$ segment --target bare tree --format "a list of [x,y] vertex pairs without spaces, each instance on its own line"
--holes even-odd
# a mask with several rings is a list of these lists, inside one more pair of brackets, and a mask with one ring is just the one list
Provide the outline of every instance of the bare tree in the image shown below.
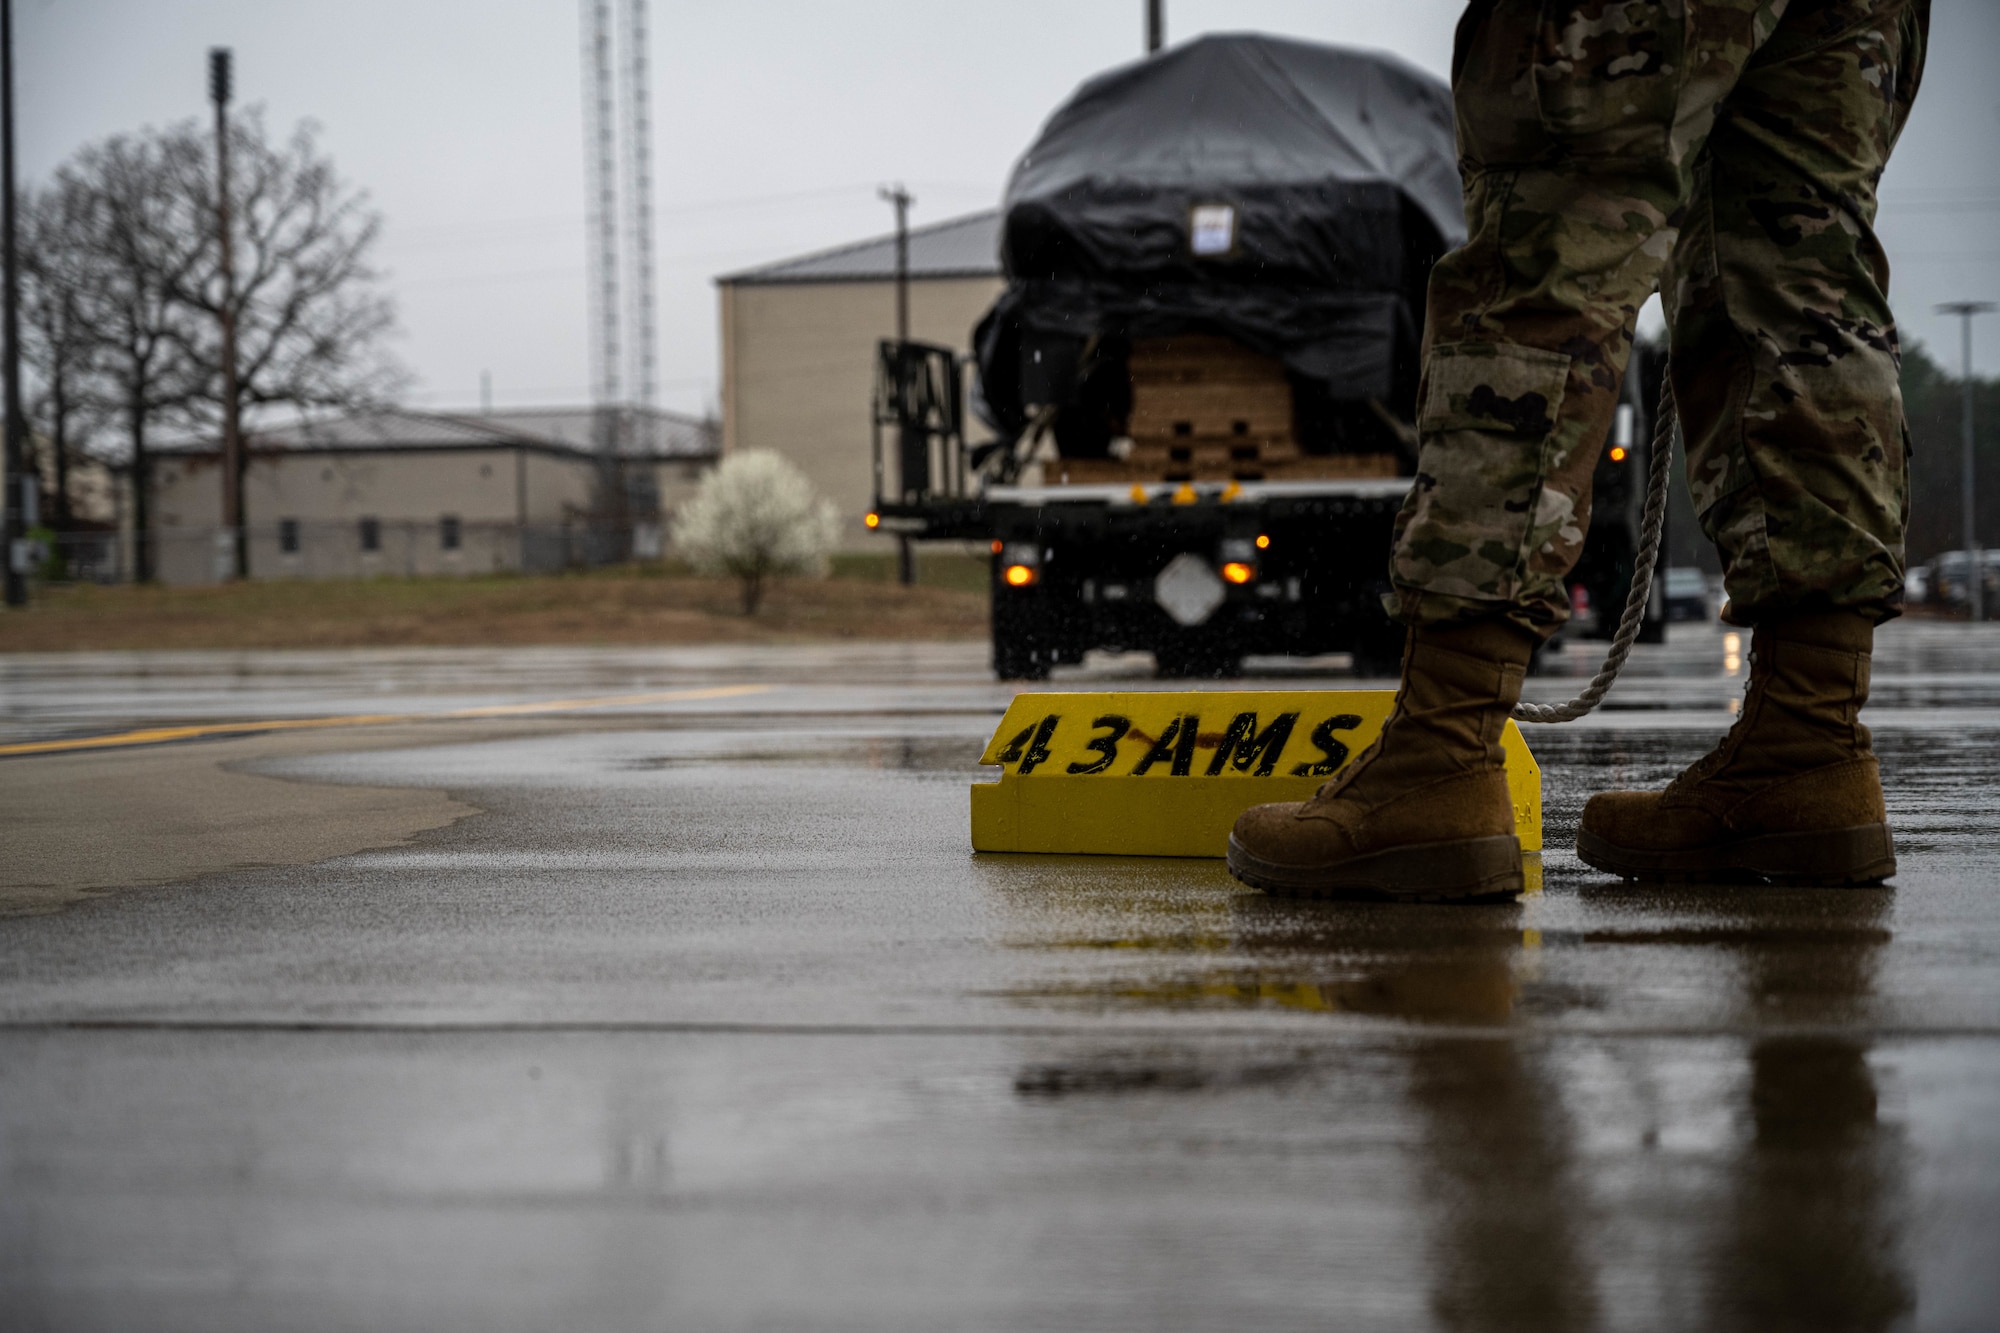
[[56,174],[50,208],[61,229],[40,235],[41,248],[30,262],[62,288],[44,297],[74,318],[83,350],[62,367],[82,366],[79,398],[121,416],[127,433],[135,541],[134,578],[147,582],[154,574],[150,509],[149,431],[161,414],[185,411],[197,386],[196,366],[188,354],[190,313],[178,294],[201,268],[207,245],[205,232],[184,195],[172,187],[191,165],[175,160],[180,148],[170,139],[146,134],[120,135],[83,150]]
[[74,242],[89,223],[87,194],[72,181],[23,195],[21,211],[21,251],[23,360],[35,386],[27,406],[28,416],[50,442],[53,477],[44,479],[50,493],[51,526],[61,532],[73,526],[70,462],[81,451],[94,419],[93,378],[95,347],[83,306],[86,283],[80,249]]
[[[129,442],[136,578],[152,577],[150,432],[161,423],[204,431],[220,421],[223,386],[219,320],[224,294],[216,226],[215,163],[207,133],[193,120],[167,128],[114,137],[80,151],[39,194],[25,250],[33,360],[44,420],[60,438],[55,457],[67,461],[71,426],[93,408],[119,417]],[[393,305],[376,289],[368,257],[381,225],[366,199],[339,178],[308,122],[282,145],[270,142],[259,111],[236,116],[229,131],[235,270],[233,303],[238,351],[238,408],[247,420],[261,409],[357,408],[389,401],[407,379],[383,346],[394,325]],[[67,477],[59,475],[56,491],[66,499]]]
[[[368,258],[382,227],[365,194],[350,188],[318,145],[316,126],[304,121],[285,144],[270,141],[260,109],[252,107],[232,118],[229,133],[235,272],[233,311],[238,351],[238,408],[247,421],[262,408],[353,409],[385,404],[405,386],[408,376],[388,354],[384,343],[396,324],[393,302],[373,285],[379,275]],[[190,210],[203,210],[204,264],[182,275],[175,297],[203,317],[187,323],[186,352],[203,372],[195,407],[207,425],[221,419],[223,384],[219,329],[225,294],[214,235],[215,165],[204,131],[192,120],[167,131],[178,176],[174,186]]]

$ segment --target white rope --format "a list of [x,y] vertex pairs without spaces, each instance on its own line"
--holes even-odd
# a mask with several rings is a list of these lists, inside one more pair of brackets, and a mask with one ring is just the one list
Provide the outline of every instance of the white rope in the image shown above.
[[1578,719],[1594,709],[1617,678],[1643,626],[1664,525],[1676,414],[1670,378],[1664,370],[1649,464],[1648,487],[1630,590],[1618,629],[1601,669],[1582,692],[1566,704],[1546,705],[1524,702],[1514,705],[1511,716],[1520,722],[1559,723]]

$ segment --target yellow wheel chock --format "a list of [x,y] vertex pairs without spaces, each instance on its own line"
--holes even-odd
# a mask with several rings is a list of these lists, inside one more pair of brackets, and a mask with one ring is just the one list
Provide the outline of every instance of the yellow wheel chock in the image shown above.
[[[999,780],[971,785],[971,837],[975,851],[1222,857],[1236,816],[1254,804],[1305,799],[1375,739],[1393,709],[1394,691],[1208,691],[1018,694],[980,759],[1001,769]],[[1518,837],[1524,853],[1542,849],[1541,773],[1516,724],[1509,720],[1503,740]]]

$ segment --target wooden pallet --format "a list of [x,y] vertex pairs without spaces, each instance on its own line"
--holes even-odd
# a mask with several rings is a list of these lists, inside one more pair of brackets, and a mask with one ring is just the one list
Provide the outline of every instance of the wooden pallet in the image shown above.
[[1261,442],[1282,440],[1294,450],[1292,389],[1282,366],[1276,359],[1252,352],[1228,339],[1207,335],[1191,335],[1172,339],[1144,339],[1135,341],[1128,363],[1134,403],[1127,433],[1139,443],[1232,438]]
[[1281,363],[1215,334],[1135,340],[1128,363],[1133,399],[1128,428],[1134,447],[1127,459],[1068,459],[1045,464],[1047,478],[1072,484],[1121,484],[1199,481],[1310,480],[1397,476],[1398,464],[1394,454],[1310,456],[1301,453],[1294,431],[1294,409],[1291,385]]

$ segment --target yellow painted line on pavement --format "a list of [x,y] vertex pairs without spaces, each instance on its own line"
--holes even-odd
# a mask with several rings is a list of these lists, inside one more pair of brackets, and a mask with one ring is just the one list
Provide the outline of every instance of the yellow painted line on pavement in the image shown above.
[[6,757],[157,744],[203,737],[425,721],[525,716],[660,703],[710,700],[762,693],[774,688],[767,685],[734,685],[514,704],[485,706],[428,713],[394,713],[234,722],[146,728],[98,736],[0,745],[0,757]]

